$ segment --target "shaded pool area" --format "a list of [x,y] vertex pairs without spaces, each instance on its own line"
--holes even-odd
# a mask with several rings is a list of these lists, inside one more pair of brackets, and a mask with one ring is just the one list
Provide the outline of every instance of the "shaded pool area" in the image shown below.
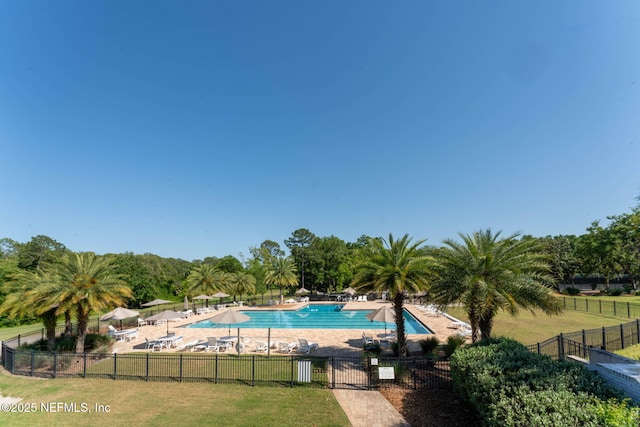
[[[241,312],[250,317],[250,321],[233,324],[233,328],[247,329],[252,328],[312,329],[374,329],[385,330],[385,322],[372,322],[364,317],[373,310],[343,310],[344,304],[310,304],[298,310],[249,310]],[[430,330],[410,313],[404,309],[405,330],[407,334],[432,334]],[[185,326],[189,328],[226,328],[230,325],[216,323],[205,320]],[[386,330],[395,330],[395,323],[386,323]]]

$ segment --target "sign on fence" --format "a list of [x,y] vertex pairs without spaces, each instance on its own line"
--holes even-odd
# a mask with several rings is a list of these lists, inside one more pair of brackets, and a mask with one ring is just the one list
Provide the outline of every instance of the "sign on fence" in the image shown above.
[[379,375],[379,379],[383,380],[384,379],[388,379],[392,380],[395,379],[394,371],[394,367],[379,367],[378,370]]
[[298,382],[303,382],[310,383],[311,381],[311,361],[309,360],[302,360],[298,361],[298,379],[297,377]]

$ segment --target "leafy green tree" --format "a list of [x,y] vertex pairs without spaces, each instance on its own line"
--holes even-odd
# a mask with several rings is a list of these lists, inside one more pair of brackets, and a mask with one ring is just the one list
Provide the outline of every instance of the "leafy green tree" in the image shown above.
[[357,267],[352,286],[357,288],[389,293],[395,313],[399,354],[404,357],[408,355],[404,322],[403,309],[405,294],[411,292],[418,292],[427,289],[431,272],[430,268],[431,258],[421,252],[418,248],[424,243],[423,239],[412,244],[412,239],[406,234],[396,241],[390,233],[388,240],[369,239],[368,258]]
[[620,266],[622,273],[626,275],[630,281],[634,289],[637,289],[637,284],[640,277],[640,207],[632,208],[632,212],[608,217],[611,222],[607,228],[615,244],[614,255],[616,259],[616,264]]
[[444,248],[434,252],[436,278],[431,287],[431,295],[435,302],[444,305],[458,303],[462,305],[467,313],[472,330],[472,340],[490,338],[495,316],[500,309],[514,315],[521,307],[533,312],[536,307],[550,315],[559,313],[561,309],[558,299],[553,296],[550,286],[554,283],[546,256],[540,250],[538,241],[534,239],[517,239],[518,233],[504,238],[500,237],[500,232],[494,234],[489,230],[482,230],[469,235],[460,234],[462,242],[446,239]]
[[307,252],[307,264],[308,280],[313,284],[313,288],[324,292],[342,289],[343,285],[350,282],[352,277],[351,271],[347,268],[348,254],[347,244],[342,240],[334,236],[328,237],[318,237],[313,240]]
[[18,264],[20,268],[28,270],[34,270],[43,269],[47,264],[52,265],[60,262],[61,258],[70,251],[62,244],[47,236],[39,235],[34,237],[27,243],[18,245]]
[[580,261],[577,255],[577,237],[572,235],[551,236],[539,239],[540,246],[540,250],[547,255],[550,268],[550,272],[558,283],[574,283],[575,274],[580,270]]
[[283,288],[297,285],[298,283],[296,267],[291,257],[278,257],[272,264],[268,266],[265,277],[265,282],[268,284],[278,286],[280,291],[279,296],[280,304],[284,304]]
[[284,242],[291,252],[291,255],[295,261],[297,268],[300,273],[300,282],[303,288],[305,285],[305,268],[307,261],[307,251],[316,237],[314,234],[307,229],[302,228],[294,231],[291,237]]
[[132,291],[132,297],[131,302],[137,306],[152,299],[156,298],[159,293],[157,283],[148,266],[141,257],[137,256],[130,252],[110,256],[115,267],[115,272],[125,277],[128,284]]
[[117,273],[115,264],[107,257],[97,256],[93,253],[71,253],[66,256],[53,272],[53,293],[48,300],[49,305],[58,305],[57,314],[61,314],[71,309],[75,312],[77,322],[78,334],[76,344],[76,353],[83,353],[89,317],[92,311],[101,312],[119,306],[123,306],[128,298],[132,296],[132,291],[123,279],[122,275]]
[[601,226],[599,221],[595,221],[587,229],[588,233],[579,237],[577,244],[577,252],[581,260],[581,266],[583,275],[600,275],[604,277],[606,289],[608,289],[610,284],[610,279],[619,274],[622,274],[622,268],[620,264],[619,247],[616,237],[610,228],[605,228]]

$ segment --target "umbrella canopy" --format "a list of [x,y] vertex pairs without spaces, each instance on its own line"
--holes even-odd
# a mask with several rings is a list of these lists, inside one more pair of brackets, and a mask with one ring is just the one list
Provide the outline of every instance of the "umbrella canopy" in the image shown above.
[[373,321],[385,322],[385,334],[386,332],[386,323],[394,323],[396,318],[395,319],[395,314],[394,310],[387,306],[385,306],[373,311],[365,316],[368,320]]
[[347,288],[343,290],[344,293],[352,296],[356,294],[357,292],[354,288],[350,287]]
[[158,305],[173,303],[173,301],[164,300],[162,299],[156,299],[154,300],[143,304],[140,306],[147,307]]
[[222,292],[219,292],[211,296],[214,298],[223,298],[231,296],[227,294]]
[[101,316],[100,316],[99,320],[103,321],[108,320],[121,320],[140,315],[138,311],[128,309],[123,307],[119,307],[115,309]]
[[192,300],[206,300],[213,299],[215,298],[210,296],[204,295],[199,295],[197,296],[192,298]]
[[123,307],[119,307],[103,315],[99,319],[100,321],[113,320],[120,320],[120,329],[122,329],[122,320],[125,319],[137,316],[139,315],[139,311],[131,310]]
[[172,319],[180,319],[185,317],[184,314],[169,310],[165,310],[157,314],[146,318],[145,320],[150,321],[165,320],[167,324],[167,336],[169,332],[169,326],[168,321]]
[[221,313],[209,319],[211,322],[225,324],[229,325],[229,334],[230,332],[230,324],[242,323],[250,320],[250,317],[238,311],[229,310]]
[[302,287],[296,291],[295,294],[298,295],[306,294],[310,292],[310,291],[303,287]]

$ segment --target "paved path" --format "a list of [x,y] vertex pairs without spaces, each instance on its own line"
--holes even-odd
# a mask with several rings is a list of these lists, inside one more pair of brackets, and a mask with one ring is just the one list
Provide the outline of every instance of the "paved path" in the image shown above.
[[349,390],[335,389],[333,391],[334,395],[346,414],[353,427],[412,427],[383,396],[378,391]]

